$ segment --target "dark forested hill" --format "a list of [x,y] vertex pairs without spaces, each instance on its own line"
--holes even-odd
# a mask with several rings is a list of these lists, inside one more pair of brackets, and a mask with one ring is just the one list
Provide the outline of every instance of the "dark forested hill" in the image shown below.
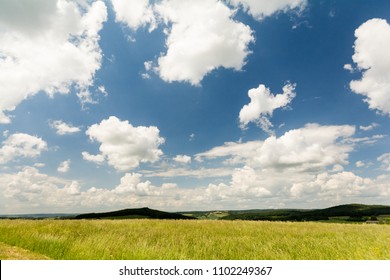
[[364,221],[368,219],[375,218],[386,215],[390,215],[390,206],[376,205],[349,204],[345,205],[341,205],[323,209],[303,210],[288,209],[286,210],[281,209],[271,210],[259,210],[257,213],[255,210],[247,211],[234,211],[223,217],[220,219],[234,220],[238,219],[243,220],[259,220],[282,221],[314,221],[336,219],[350,221]]
[[165,212],[157,210],[151,209],[146,207],[144,208],[126,209],[115,211],[110,212],[94,213],[81,214],[74,217],[76,219],[132,219],[136,218],[159,219],[195,219],[195,218],[176,213]]

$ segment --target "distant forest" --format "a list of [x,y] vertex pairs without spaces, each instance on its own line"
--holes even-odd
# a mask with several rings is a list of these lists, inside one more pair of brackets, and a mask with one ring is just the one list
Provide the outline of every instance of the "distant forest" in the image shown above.
[[390,206],[378,205],[350,204],[345,205],[341,205],[323,209],[264,209],[242,210],[206,211],[167,212],[151,209],[146,207],[142,208],[123,209],[116,211],[78,214],[73,215],[67,214],[59,214],[13,215],[1,216],[0,218],[15,219],[116,219],[154,219],[193,220],[197,219],[204,220],[241,220],[264,221],[311,221],[334,222],[362,222],[390,224]]

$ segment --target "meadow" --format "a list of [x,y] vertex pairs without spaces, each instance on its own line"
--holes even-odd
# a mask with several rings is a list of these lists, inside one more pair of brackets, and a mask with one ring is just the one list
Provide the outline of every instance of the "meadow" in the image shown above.
[[19,259],[118,260],[126,259],[131,260],[139,259],[144,260],[152,259],[159,260],[171,259],[186,260],[250,260],[254,259],[283,260],[330,260],[373,259],[377,260],[390,259],[390,225],[349,224],[336,224],[309,222],[228,221],[216,220],[153,220],[147,219],[111,220],[11,220],[0,220],[0,259]]

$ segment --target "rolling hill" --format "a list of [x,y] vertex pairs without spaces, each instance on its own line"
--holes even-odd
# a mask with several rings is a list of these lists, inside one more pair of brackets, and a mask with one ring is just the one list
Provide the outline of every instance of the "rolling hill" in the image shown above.
[[335,220],[354,221],[358,222],[373,218],[374,219],[383,216],[390,215],[390,206],[376,205],[350,204],[342,205],[321,209],[306,210],[298,209],[285,209],[263,210],[255,211],[257,210],[243,211],[230,211],[228,215],[220,218],[226,220],[257,220],[280,221],[314,221]]
[[235,220],[294,221],[322,221],[345,222],[364,222],[368,220],[380,220],[381,222],[390,223],[390,206],[380,205],[347,204],[330,207],[323,209],[261,209],[239,210],[227,210],[171,212],[166,212],[145,207],[141,208],[124,209],[115,211],[78,214],[42,214],[8,215],[0,216],[0,219],[163,219],[186,220],[192,219],[211,220]]
[[187,216],[177,213],[173,213],[156,210],[145,207],[143,208],[125,209],[116,211],[97,213],[91,213],[81,214],[74,217],[74,219],[174,219],[178,220],[183,219],[195,219],[197,218]]

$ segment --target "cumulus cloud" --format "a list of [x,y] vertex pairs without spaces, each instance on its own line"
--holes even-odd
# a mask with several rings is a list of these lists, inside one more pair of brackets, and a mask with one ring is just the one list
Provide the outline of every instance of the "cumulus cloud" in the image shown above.
[[186,155],[178,155],[174,158],[173,159],[174,161],[179,163],[186,164],[190,163],[191,161],[191,157]]
[[114,192],[118,194],[122,194],[129,193],[141,196],[148,196],[157,195],[161,192],[158,191],[159,189],[152,185],[153,184],[149,181],[141,181],[141,179],[142,175],[137,173],[127,173],[121,178],[120,183],[114,190]]
[[254,122],[262,128],[266,132],[271,134],[272,132],[271,128],[273,126],[269,119],[272,115],[274,110],[286,107],[292,100],[295,96],[295,84],[286,84],[283,88],[283,93],[275,95],[271,93],[270,89],[265,87],[265,85],[261,84],[256,88],[248,90],[248,95],[251,100],[249,104],[243,106],[239,114],[240,125],[243,130],[250,122]]
[[267,196],[271,195],[271,193],[264,184],[258,183],[263,180],[259,176],[260,174],[253,169],[247,166],[243,166],[245,167],[238,169],[233,173],[231,182],[231,186],[234,190],[237,195],[245,195],[249,198],[252,197],[260,197]]
[[[305,205],[305,207],[319,207],[319,205],[326,207],[333,205],[337,201],[340,203],[350,203],[358,201],[367,201],[378,203],[378,199],[385,202],[389,195],[389,185],[387,177],[379,177],[375,179],[360,177],[351,172],[338,171],[315,173],[296,172],[292,170],[266,170],[253,168],[248,166],[244,166],[233,171],[230,182],[226,183],[210,184],[208,186],[191,189],[183,189],[177,188],[173,190],[179,194],[180,199],[176,200],[176,207],[197,207],[191,209],[209,209],[207,205],[212,205],[213,209],[232,209],[232,207],[250,208],[259,207],[259,205],[264,208],[272,207],[275,208],[282,203],[285,205],[293,205],[298,202],[300,206]],[[172,199],[172,193],[162,191],[163,197]]]
[[351,145],[345,144],[342,141],[352,136],[355,132],[355,127],[346,125],[342,126],[320,126],[316,124],[307,124],[304,128],[291,130],[287,132],[279,138],[272,136],[266,139],[253,160],[262,166],[270,166],[278,168],[283,168],[298,167],[307,170],[326,167],[338,164],[344,165],[348,163],[347,159],[349,152],[353,149]]
[[38,32],[37,29],[44,28],[52,19],[52,13],[56,8],[56,1],[46,1],[42,0],[28,1],[24,3],[20,3],[19,1],[3,0],[0,4],[0,24],[7,28],[11,29],[18,30],[25,32],[30,32],[34,33]]
[[166,45],[167,49],[166,53],[158,58],[158,63],[157,70],[160,76],[163,80],[168,82],[177,81],[183,81],[191,83],[193,85],[199,85],[203,77],[215,69],[222,67],[237,70],[241,70],[245,64],[245,60],[249,53],[248,45],[254,41],[253,32],[250,27],[233,19],[234,11],[227,7],[223,2],[214,0],[193,1],[187,0],[165,0],[155,6],[155,11],[162,19],[165,24],[169,26],[166,30],[167,36]]
[[149,0],[111,0],[116,17],[116,21],[124,23],[131,29],[136,30],[141,27],[145,26],[149,23],[151,32],[156,26],[156,22],[152,6],[149,4]]
[[60,164],[57,169],[58,172],[63,173],[67,173],[69,171],[70,167],[71,160],[67,159],[69,160],[66,160],[60,163]]
[[174,209],[179,210],[231,209],[237,207],[244,209],[259,207],[265,208],[276,207],[281,204],[291,206],[299,200],[300,207],[327,207],[336,203],[349,203],[363,200],[367,203],[380,203],[388,200],[390,193],[389,177],[383,175],[373,179],[361,177],[349,172],[311,174],[293,172],[281,173],[277,171],[270,171],[258,170],[245,166],[235,170],[229,183],[211,184],[194,188],[179,188],[176,184],[168,183],[157,185],[145,179],[138,173],[126,173],[116,186],[104,188],[88,187],[82,190],[79,182],[55,177],[40,173],[36,168],[26,167],[18,173],[3,173],[0,177],[0,211],[5,214],[53,212],[74,212],[108,210],[115,210],[127,207],[143,207],[147,206],[169,211]]
[[26,134],[22,133],[17,133],[9,136],[2,144],[3,144],[0,150],[0,164],[4,164],[19,157],[29,158],[33,158],[41,154],[41,152],[47,150],[47,145],[45,141],[40,138]]
[[165,142],[164,138],[160,137],[158,128],[153,126],[147,127],[142,126],[136,127],[132,126],[128,121],[122,121],[115,117],[112,116],[98,124],[95,124],[89,127],[86,133],[92,141],[96,141],[100,143],[100,154],[92,156],[86,152],[83,153],[83,157],[88,160],[96,162],[101,162],[103,158],[112,166],[119,171],[124,171],[133,169],[139,166],[140,162],[156,162],[164,154],[158,147]]
[[353,150],[353,144],[345,142],[355,133],[355,127],[346,125],[340,126],[321,126],[317,124],[307,124],[305,127],[288,131],[283,135],[278,138],[275,136],[270,136],[264,141],[252,141],[244,143],[237,143],[231,142],[224,145],[196,155],[198,159],[206,158],[211,159],[216,158],[227,157],[229,163],[243,163],[254,168],[270,168],[279,170],[290,169],[303,171],[316,170],[320,170],[327,167],[339,164],[344,165],[348,163],[348,158],[349,152]]
[[67,94],[72,87],[81,92],[86,91],[93,83],[94,75],[101,65],[102,54],[98,44],[100,31],[107,16],[106,5],[101,1],[96,1],[82,9],[76,2],[64,0],[51,1],[37,0],[32,2],[26,1],[22,4],[18,1],[6,0],[0,2],[0,123],[10,123],[10,119],[5,112],[14,110],[23,100],[43,91],[52,96],[56,93]]
[[[220,1],[214,0],[193,1],[189,0],[165,0],[153,2],[146,0],[133,0],[129,1],[123,0],[112,0],[116,21],[125,23],[130,29],[135,30],[141,27],[149,25],[151,31],[159,25],[165,27],[164,32],[167,36],[166,43],[167,50],[157,60],[153,69],[164,81],[169,82],[177,81],[182,82],[188,82],[193,85],[199,85],[205,76],[214,70],[220,68],[226,68],[238,71],[242,69],[250,52],[249,45],[255,41],[252,28],[234,19],[237,7],[241,7],[257,19],[261,19],[278,12],[286,12],[292,9],[302,11],[306,5],[306,0],[253,1],[243,0]],[[150,78],[149,70],[145,73],[141,73],[142,77],[146,79]]]
[[381,162],[382,164],[382,168],[388,171],[390,171],[390,153],[386,153],[382,155],[377,158],[377,160]]
[[101,154],[93,155],[89,154],[89,153],[84,151],[83,153],[82,151],[82,156],[84,160],[93,162],[97,164],[101,164],[104,163],[105,159],[105,156]]
[[[317,124],[309,124],[302,128],[291,130],[279,137],[271,136],[263,141],[235,142],[229,142],[205,152],[197,154],[196,158],[202,161],[206,160],[223,159],[225,163],[240,166],[233,171],[230,183],[209,184],[205,191],[213,203],[222,205],[229,204],[244,205],[248,208],[259,203],[276,207],[281,203],[285,205],[306,205],[310,207],[327,207],[336,203],[352,203],[358,201],[370,201],[378,204],[377,200],[386,201],[389,195],[389,188],[388,177],[382,175],[375,179],[358,176],[352,172],[344,171],[344,166],[348,164],[349,154],[353,151],[355,143],[353,136],[356,128],[348,125],[336,126],[321,126]],[[377,159],[383,163],[383,168],[388,168],[390,160],[386,153]],[[356,166],[364,166],[364,162],[357,162]]]
[[73,134],[79,132],[80,132],[80,128],[78,127],[73,126],[72,124],[68,124],[60,120],[58,120],[50,122],[50,126],[55,129],[57,134],[60,135]]
[[[36,168],[30,167],[26,167],[18,173],[7,173],[0,175],[0,197],[2,213],[41,213],[41,211],[62,211],[60,212],[96,211],[96,209],[115,209],[127,207],[139,207],[148,206],[163,209],[169,209],[169,205],[175,204],[177,199],[177,187],[175,184],[167,183],[160,186],[155,186],[149,181],[143,179],[141,174],[135,173],[126,173],[121,179],[119,184],[109,189],[90,187],[85,190],[81,190],[79,182],[72,180],[67,180],[40,173]],[[163,196],[167,200],[161,199]]]
[[377,18],[366,21],[355,31],[356,40],[354,46],[354,54],[352,58],[358,69],[363,72],[361,80],[354,80],[350,82],[350,87],[352,91],[365,97],[364,101],[368,104],[370,109],[376,110],[381,113],[390,115],[390,30],[390,26],[386,20]]
[[361,197],[366,195],[371,196],[376,196],[384,194],[382,189],[378,186],[375,183],[372,179],[360,177],[351,172],[341,172],[336,174],[322,173],[317,175],[313,181],[307,182],[295,183],[291,188],[291,193],[294,197],[315,195],[323,199],[333,199],[336,201],[341,201],[344,199]]
[[356,167],[361,168],[359,167],[364,167],[366,164],[362,161],[358,161],[355,163]]
[[243,173],[235,174],[230,185],[221,184],[195,188],[179,188],[176,184],[166,183],[157,186],[146,180],[138,173],[126,173],[120,180],[119,184],[110,188],[102,188],[90,187],[82,191],[78,182],[63,179],[43,174],[33,167],[26,167],[21,171],[14,174],[1,174],[0,179],[0,203],[0,208],[3,213],[37,213],[45,210],[66,212],[95,211],[97,209],[118,209],[126,207],[142,207],[147,206],[169,211],[183,209],[191,210],[198,209],[209,209],[211,204],[214,207],[244,206],[248,201],[254,205],[258,199],[269,197],[270,193],[267,189],[259,186],[251,179],[260,179],[249,169],[243,169]]
[[5,198],[4,202],[3,202],[6,208],[4,209],[5,213],[42,213],[42,211],[52,212],[53,211],[64,210],[68,211],[79,204],[80,187],[78,182],[65,180],[40,173],[36,168],[30,167],[26,167],[21,171],[14,174],[1,174],[0,179],[1,191],[0,200]]
[[244,10],[256,19],[261,20],[268,16],[270,16],[278,12],[286,12],[290,10],[295,9],[301,12],[305,8],[307,4],[307,0],[279,0],[275,1],[257,0],[230,0],[229,2],[236,7],[242,6]]

